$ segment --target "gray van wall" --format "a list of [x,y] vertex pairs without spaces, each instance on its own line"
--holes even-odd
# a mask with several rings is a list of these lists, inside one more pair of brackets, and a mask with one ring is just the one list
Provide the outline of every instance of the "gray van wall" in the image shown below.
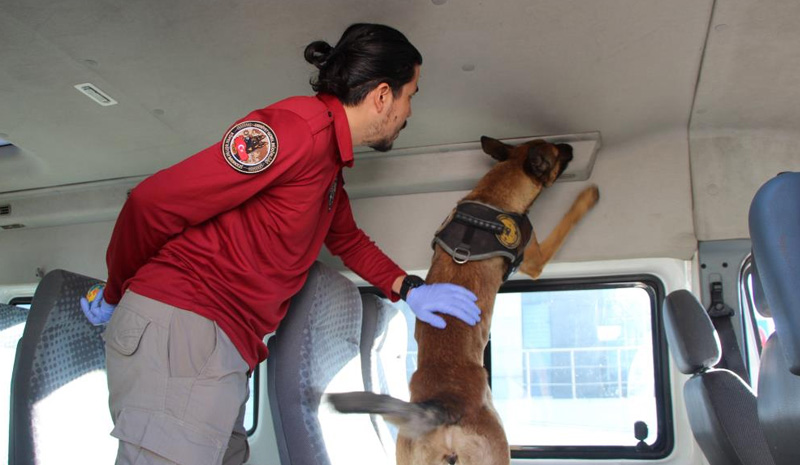
[[98,223],[92,223],[36,229],[24,229],[0,231],[0,285],[34,283],[39,281],[36,275],[37,268],[43,268],[47,271],[60,268],[102,279],[106,279],[105,252],[114,222],[107,221]]
[[[672,130],[629,141],[606,141],[598,156],[589,182],[562,182],[545,191],[534,205],[531,215],[536,233],[543,240],[582,189],[592,183],[599,185],[601,196],[599,204],[576,229],[556,258],[557,262],[646,257],[667,257],[690,260],[696,248],[692,219],[692,206],[688,160],[687,135],[684,130]],[[36,268],[63,268],[101,278],[106,276],[104,257],[113,222],[106,221],[76,225],[0,231],[0,284],[34,282]],[[430,240],[436,228],[465,192],[444,192],[355,199],[353,205],[357,222],[383,249],[405,269],[427,269],[431,257]],[[437,166],[436,153],[430,156],[431,171],[446,170],[447,166]],[[324,253],[324,261],[337,263]]]
[[[556,261],[579,261],[647,257],[668,257],[690,260],[696,248],[692,216],[692,204],[686,131],[675,130],[620,143],[608,142],[598,155],[591,178],[586,182],[562,182],[545,191],[534,204],[530,215],[537,236],[541,242],[557,223],[581,190],[593,183],[600,187],[600,200],[597,206],[576,228],[556,257]],[[430,240],[435,230],[465,192],[444,193],[359,199],[353,201],[358,223],[379,245],[405,269],[427,269],[431,256]],[[325,254],[325,262],[337,262]]]

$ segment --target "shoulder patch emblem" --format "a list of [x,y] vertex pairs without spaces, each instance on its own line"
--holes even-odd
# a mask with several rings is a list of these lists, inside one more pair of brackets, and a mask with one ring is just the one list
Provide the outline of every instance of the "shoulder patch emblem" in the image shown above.
[[275,132],[267,125],[259,121],[243,121],[229,130],[223,140],[222,147],[223,155],[227,163],[237,171],[247,174],[258,173],[268,168],[276,159],[278,148],[278,142]]

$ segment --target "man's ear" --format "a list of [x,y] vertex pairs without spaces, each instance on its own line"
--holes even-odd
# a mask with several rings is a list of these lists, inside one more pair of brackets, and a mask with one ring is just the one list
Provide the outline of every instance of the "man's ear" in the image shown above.
[[392,90],[388,83],[383,82],[373,89],[370,93],[375,109],[378,113],[382,113],[391,103],[393,96]]

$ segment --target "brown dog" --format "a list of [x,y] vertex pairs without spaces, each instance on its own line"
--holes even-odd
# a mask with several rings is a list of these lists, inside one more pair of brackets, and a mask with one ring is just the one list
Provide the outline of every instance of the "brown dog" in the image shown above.
[[[328,395],[328,399],[338,411],[349,413],[377,413],[398,427],[397,460],[398,465],[497,465],[510,463],[509,447],[500,419],[493,406],[483,356],[488,341],[495,297],[511,265],[508,258],[497,256],[477,261],[463,261],[468,254],[458,250],[452,256],[437,242],[426,283],[448,282],[461,285],[473,291],[478,297],[477,304],[482,311],[480,324],[473,327],[446,315],[447,327],[442,330],[417,321],[415,331],[418,348],[418,367],[410,382],[411,403],[387,396],[364,392]],[[513,147],[484,136],[481,140],[483,150],[499,162],[481,179],[476,187],[459,203],[482,204],[501,211],[499,216],[520,218],[525,215],[542,189],[552,185],[572,158],[572,147],[565,144],[554,145],[539,139]],[[592,186],[582,191],[569,210],[544,242],[539,243],[530,228],[531,242],[525,248],[520,270],[536,279],[575,224],[598,202],[598,187]],[[502,244],[510,248],[524,239],[525,227],[519,229],[503,220],[509,228],[496,236]],[[487,228],[487,222],[471,217],[471,222]],[[454,218],[452,213],[437,234]]]

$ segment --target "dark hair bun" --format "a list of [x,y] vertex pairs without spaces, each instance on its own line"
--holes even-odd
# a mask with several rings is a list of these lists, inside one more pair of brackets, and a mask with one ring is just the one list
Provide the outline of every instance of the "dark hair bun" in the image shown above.
[[330,57],[333,49],[326,41],[314,41],[307,46],[304,53],[305,60],[313,65],[318,69],[324,66]]
[[422,57],[418,51],[401,32],[386,25],[357,23],[348,27],[334,47],[323,41],[314,41],[307,46],[304,53],[304,58],[318,69],[318,75],[309,79],[311,86],[315,92],[335,95],[345,106],[358,105],[372,89],[384,82],[390,86],[395,97],[399,96],[403,86],[414,78],[417,65],[422,65]]

